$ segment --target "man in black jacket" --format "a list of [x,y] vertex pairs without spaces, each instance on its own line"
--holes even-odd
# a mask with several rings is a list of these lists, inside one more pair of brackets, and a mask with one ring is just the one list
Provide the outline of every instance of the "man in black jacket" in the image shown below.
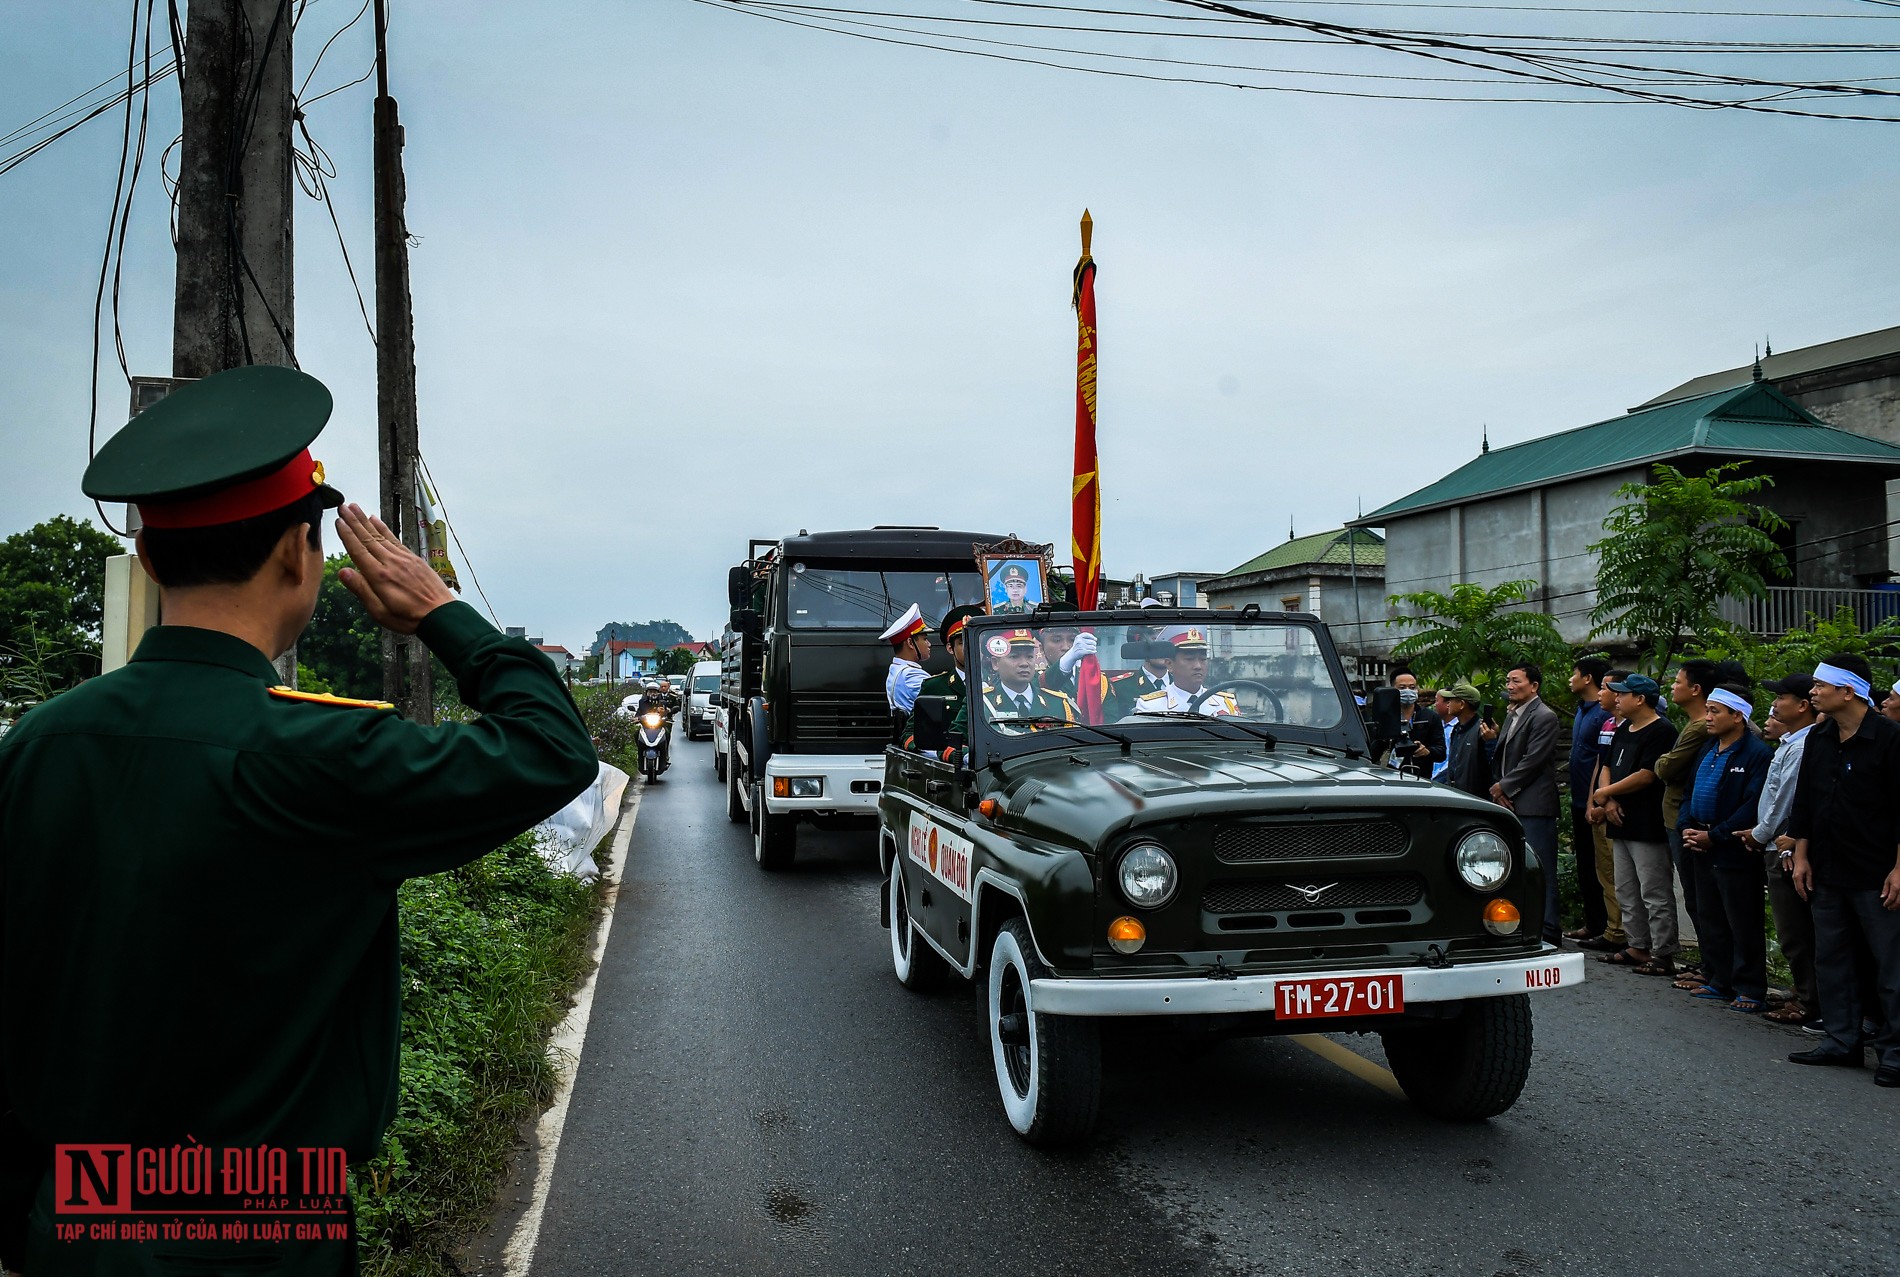
[[1429,779],[1435,767],[1446,759],[1446,748],[1442,722],[1428,706],[1421,706],[1418,679],[1409,671],[1402,670],[1392,675],[1392,685],[1399,693],[1400,704],[1399,719],[1406,736],[1393,745],[1387,760],[1391,766],[1409,776]]
[[1876,1084],[1900,1088],[1900,803],[1900,724],[1875,711],[1869,665],[1859,656],[1840,654],[1827,657],[1813,672],[1812,701],[1825,718],[1810,731],[1802,759],[1788,831],[1795,840],[1793,879],[1797,890],[1812,903],[1815,928],[1815,973],[1827,1038],[1812,1050],[1790,1054],[1790,1061],[1803,1064],[1863,1066],[1863,1008],[1855,961],[1856,935],[1872,950],[1886,1022],[1873,1042],[1877,1055]]
[[1454,725],[1448,744],[1448,764],[1441,780],[1452,787],[1481,798],[1489,798],[1493,779],[1487,741],[1483,738],[1479,712],[1482,704],[1480,693],[1469,682],[1458,682],[1441,691],[1451,711]]

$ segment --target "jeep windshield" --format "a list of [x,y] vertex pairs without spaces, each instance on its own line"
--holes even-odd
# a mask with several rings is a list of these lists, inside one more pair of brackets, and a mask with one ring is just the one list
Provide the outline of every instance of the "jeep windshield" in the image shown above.
[[953,606],[982,602],[984,594],[982,576],[975,571],[937,571],[857,565],[849,566],[796,561],[791,564],[787,594],[787,615],[792,629],[858,629],[883,630],[915,602],[932,626]]
[[[1187,620],[1164,620],[1154,624],[1085,624],[1051,621],[1011,628],[984,625],[977,629],[974,655],[983,673],[976,714],[988,731],[1002,738],[1102,725],[1117,733],[1136,726],[1158,729],[1155,734],[1238,738],[1293,727],[1325,735],[1345,724],[1349,705],[1323,649],[1320,631],[1313,624],[1264,620],[1208,620],[1202,616]],[[1078,635],[1093,633],[1097,665],[1092,696],[1082,680],[1087,667],[1075,654]]]

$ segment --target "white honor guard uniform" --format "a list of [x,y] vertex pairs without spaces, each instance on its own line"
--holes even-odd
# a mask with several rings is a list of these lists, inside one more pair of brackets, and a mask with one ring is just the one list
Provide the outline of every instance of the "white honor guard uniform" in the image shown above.
[[[927,672],[921,663],[896,655],[887,674],[886,690],[888,704],[892,711],[906,715],[912,711]],[[928,629],[917,604],[913,604],[879,637],[900,649],[914,637]]]
[[[1192,712],[1195,708],[1193,702],[1205,685],[1200,683],[1192,693],[1175,684],[1173,668],[1176,659],[1198,659],[1201,664],[1201,677],[1205,675],[1208,646],[1206,631],[1196,626],[1174,626],[1164,630],[1156,637],[1172,646],[1178,657],[1170,659],[1171,673],[1158,689],[1137,698],[1134,707],[1135,713]],[[1198,706],[1198,713],[1211,717],[1237,715],[1241,712],[1231,692],[1220,691],[1205,697]]]

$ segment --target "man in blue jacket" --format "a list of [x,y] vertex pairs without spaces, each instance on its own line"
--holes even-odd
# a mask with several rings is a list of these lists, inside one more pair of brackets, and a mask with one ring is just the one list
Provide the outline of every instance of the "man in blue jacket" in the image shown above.
[[1760,856],[1748,848],[1740,835],[1753,827],[1773,749],[1748,730],[1753,707],[1744,688],[1731,684],[1712,689],[1707,698],[1705,715],[1709,736],[1697,759],[1680,826],[1687,859],[1695,876],[1704,983],[1692,993],[1698,999],[1723,1001],[1734,1011],[1756,1015],[1764,1011],[1766,994],[1766,948],[1763,915],[1764,872]]

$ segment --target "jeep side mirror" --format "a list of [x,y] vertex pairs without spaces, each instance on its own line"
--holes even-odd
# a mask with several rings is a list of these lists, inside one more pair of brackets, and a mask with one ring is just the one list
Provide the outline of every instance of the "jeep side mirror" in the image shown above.
[[1375,750],[1399,740],[1406,735],[1400,719],[1400,701],[1398,689],[1388,687],[1378,689],[1372,692],[1366,708],[1366,720],[1369,734]]
[[748,567],[742,564],[730,568],[728,576],[728,590],[729,606],[735,609],[746,608],[750,606],[751,580],[751,573]]

